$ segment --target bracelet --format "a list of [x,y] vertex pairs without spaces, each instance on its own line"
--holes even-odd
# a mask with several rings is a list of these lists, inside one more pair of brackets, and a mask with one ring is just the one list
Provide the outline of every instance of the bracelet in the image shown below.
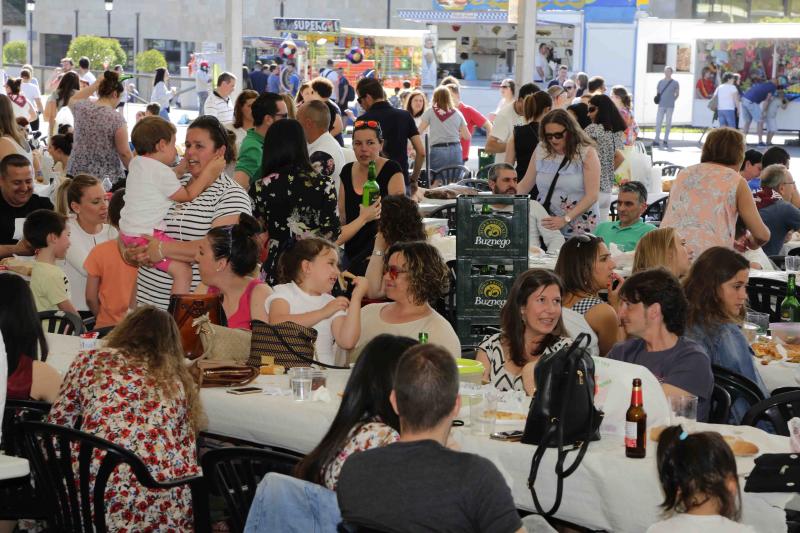
[[373,250],[372,254],[375,256],[382,257],[385,255],[384,251],[379,250],[375,249],[377,250]]
[[160,258],[158,262],[164,261],[165,260],[165,256],[163,252],[163,246],[162,248],[163,242],[164,241],[159,241],[158,247],[158,251],[160,256]]

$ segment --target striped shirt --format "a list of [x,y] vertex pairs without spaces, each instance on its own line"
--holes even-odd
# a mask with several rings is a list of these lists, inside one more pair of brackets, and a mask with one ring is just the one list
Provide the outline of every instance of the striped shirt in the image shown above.
[[[214,221],[221,217],[243,213],[252,214],[251,201],[246,191],[230,179],[227,175],[223,174],[201,194],[190,202],[173,204],[165,218],[166,234],[173,239],[183,241],[193,241],[203,238],[211,228]],[[137,303],[148,304],[167,310],[173,278],[167,273],[151,268],[139,268],[137,288]],[[193,264],[192,291],[199,284],[200,280],[197,264]],[[185,186],[190,176],[186,175],[180,180]]]
[[223,125],[227,126],[232,124],[234,119],[234,110],[229,97],[227,99],[220,97],[214,90],[207,98],[204,105],[203,114],[216,117]]

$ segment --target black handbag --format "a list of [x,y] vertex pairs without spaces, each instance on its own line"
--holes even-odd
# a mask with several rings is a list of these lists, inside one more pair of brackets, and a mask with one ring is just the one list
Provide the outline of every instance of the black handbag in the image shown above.
[[[599,429],[604,414],[594,407],[595,380],[593,359],[588,351],[590,336],[582,332],[571,345],[541,357],[533,370],[536,387],[522,439],[522,443],[538,445],[532,460],[528,484],[537,512],[546,517],[552,516],[560,506],[563,489],[563,480],[576,470],[586,452],[589,442],[600,439]],[[545,511],[539,501],[534,486],[541,461],[548,447],[556,447],[558,456],[555,467],[557,482],[555,502],[549,511]],[[568,453],[577,450],[579,454],[568,468],[563,467]]]
[[673,80],[671,78],[668,83],[667,83],[662,91],[656,93],[658,94],[654,97],[654,102],[655,104],[659,104],[661,99],[661,96],[671,84]]

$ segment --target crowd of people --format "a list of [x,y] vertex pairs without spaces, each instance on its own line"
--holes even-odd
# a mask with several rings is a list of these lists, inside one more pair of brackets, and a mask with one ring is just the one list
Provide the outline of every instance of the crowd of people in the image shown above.
[[[329,63],[307,84],[267,63],[247,75],[248,88],[231,99],[240,77],[226,71],[212,81],[201,62],[197,76],[208,77],[200,94],[202,114],[187,126],[184,155],[178,156],[175,126],[168,120],[172,94],[166,70],[155,75],[154,104],[131,130],[116,109],[126,90],[117,71],[107,71],[91,81],[85,72],[66,69],[42,109],[51,130],[46,170],[15,120],[26,75],[0,101],[0,257],[30,257],[29,283],[14,274],[0,273],[0,289],[9,296],[0,307],[0,324],[8,360],[8,398],[51,401],[50,421],[100,436],[136,452],[162,480],[198,473],[197,432],[205,423],[197,388],[185,368],[177,326],[166,311],[172,294],[219,294],[227,327],[248,330],[254,320],[275,324],[291,322],[316,330],[315,352],[320,363],[353,365],[336,417],[319,445],[300,462],[293,477],[270,474],[258,488],[247,530],[276,530],[299,521],[348,522],[376,528],[390,524],[397,530],[521,531],[522,525],[507,484],[490,460],[454,450],[449,431],[460,407],[456,363],[463,350],[453,325],[434,307],[447,293],[452,275],[439,250],[427,240],[418,206],[420,174],[426,157],[432,169],[461,164],[469,158],[470,138],[478,127],[487,133],[486,151],[496,155],[486,179],[492,195],[530,195],[529,230],[531,244],[558,257],[554,270],[532,269],[517,275],[499,316],[500,331],[483,339],[476,351],[486,381],[497,389],[536,394],[535,367],[540,358],[567,346],[582,332],[590,333],[592,354],[644,366],[657,377],[666,396],[697,396],[699,421],[708,420],[713,383],[712,363],[746,376],[767,394],[740,326],[745,310],[747,280],[754,250],[777,256],[788,233],[800,229],[800,201],[785,150],[747,151],[743,133],[725,125],[707,134],[699,163],[678,172],[660,228],[643,221],[649,191],[638,181],[616,184],[615,172],[639,134],[627,90],[615,86],[608,96],[604,78],[560,70],[551,84],[501,82],[501,104],[490,119],[461,101],[460,81],[447,77],[431,94],[404,88],[392,102],[379,79],[365,76],[354,85],[358,115],[349,109],[349,81]],[[652,528],[655,532],[711,514],[727,523],[739,517],[736,469],[726,445],[710,434],[683,435],[681,428],[668,428],[659,444],[658,465],[666,497],[664,509],[682,514]],[[107,495],[108,521],[121,529],[159,523],[184,531],[192,519],[189,492],[178,488],[156,493],[136,487],[126,474],[115,474],[110,483],[130,490]],[[49,349],[36,313],[52,309],[79,315],[90,327],[113,329],[101,351],[80,353],[63,379],[43,361]],[[715,453],[701,465],[718,475],[695,484],[682,480],[701,445]],[[678,87],[668,75],[659,87],[659,116],[669,122]],[[633,255],[633,273],[624,280],[611,254],[614,249]],[[380,187],[379,201],[364,206],[362,196],[370,176]],[[58,115],[68,108],[75,120],[62,134]],[[734,403],[730,423],[739,423],[748,405]],[[308,512],[307,491],[316,491],[320,513]],[[354,275],[349,288],[334,286],[344,270]],[[607,220],[615,187],[617,220]],[[343,145],[347,122],[352,122],[351,148]],[[111,382],[123,393],[103,394]],[[427,154],[420,138],[427,133],[431,144]],[[427,333],[428,344],[417,344],[419,332]],[[31,117],[42,97],[32,97]]]

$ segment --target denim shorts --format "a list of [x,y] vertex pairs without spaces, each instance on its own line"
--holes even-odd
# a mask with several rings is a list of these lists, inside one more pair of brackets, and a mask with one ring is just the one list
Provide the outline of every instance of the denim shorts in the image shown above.
[[742,106],[742,119],[745,121],[760,121],[762,116],[761,105],[752,102],[746,98],[741,98]]

